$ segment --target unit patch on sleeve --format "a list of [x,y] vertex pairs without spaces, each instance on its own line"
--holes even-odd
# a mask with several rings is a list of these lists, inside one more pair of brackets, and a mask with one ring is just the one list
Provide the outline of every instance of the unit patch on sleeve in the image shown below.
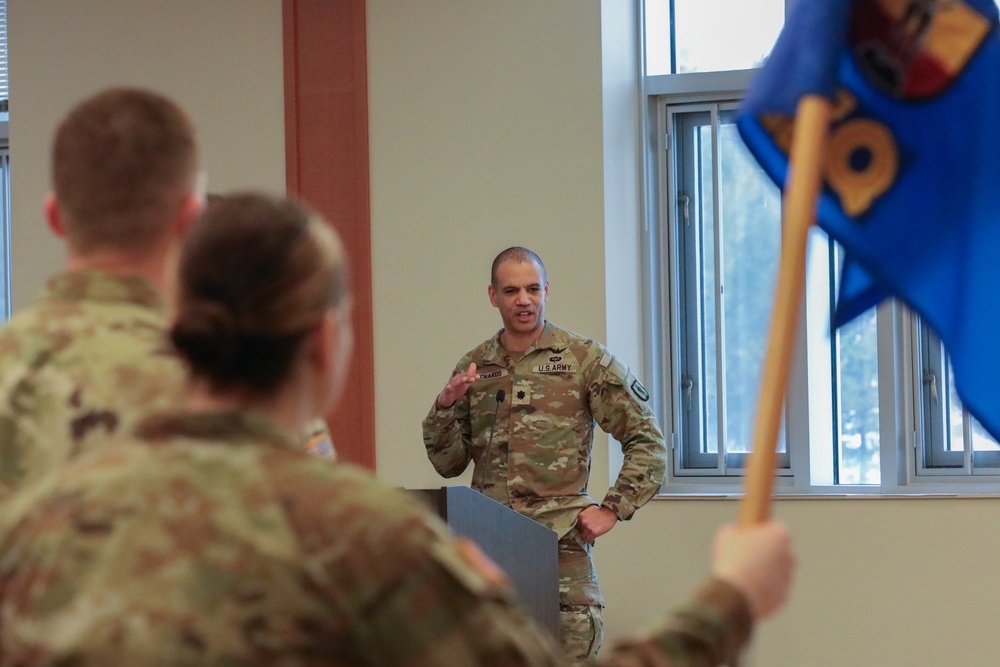
[[634,379],[630,386],[633,393],[639,400],[646,402],[649,400],[649,396],[648,392],[638,379]]

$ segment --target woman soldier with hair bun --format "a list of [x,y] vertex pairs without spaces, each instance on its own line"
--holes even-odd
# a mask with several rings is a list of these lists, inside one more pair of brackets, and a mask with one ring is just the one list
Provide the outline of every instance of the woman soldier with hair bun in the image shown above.
[[[185,409],[145,417],[131,440],[82,457],[8,501],[0,536],[0,667],[269,666],[524,666],[557,664],[554,645],[518,608],[506,579],[472,544],[455,540],[439,520],[400,491],[383,487],[364,471],[308,455],[298,435],[314,415],[327,413],[343,391],[352,350],[350,297],[343,246],[330,225],[296,203],[246,193],[215,201],[184,243],[172,340],[191,368]],[[652,637],[623,646],[606,664],[671,665],[668,656],[712,656],[706,664],[731,657],[747,637],[751,617],[773,612],[787,592],[787,536],[756,534],[756,543],[730,538],[725,567],[714,568],[723,582]],[[731,633],[725,629],[730,617],[742,622]]]

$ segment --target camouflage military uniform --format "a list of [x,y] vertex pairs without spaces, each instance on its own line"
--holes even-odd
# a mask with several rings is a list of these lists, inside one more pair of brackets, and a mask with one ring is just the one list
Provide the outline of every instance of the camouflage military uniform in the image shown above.
[[[435,405],[423,422],[423,436],[429,459],[437,471],[445,477],[459,476],[474,461],[473,488],[555,530],[560,538],[560,584],[564,653],[593,658],[603,636],[603,599],[591,558],[591,546],[582,541],[574,527],[580,510],[598,503],[587,494],[595,422],[623,445],[624,462],[615,484],[600,503],[624,521],[658,492],[665,475],[666,453],[664,439],[648,402],[648,393],[630,371],[602,345],[546,322],[540,338],[518,359],[512,359],[500,342],[499,333],[461,358],[455,372],[463,372],[474,362],[480,378],[454,406],[439,410]],[[498,390],[506,392],[504,403],[496,402]]]
[[0,328],[0,499],[6,498],[14,489],[97,443],[105,443],[110,435],[126,433],[139,415],[169,405],[176,397],[187,375],[181,362],[174,356],[164,334],[165,318],[164,304],[152,285],[139,276],[118,277],[101,271],[66,272],[52,277],[40,299]]
[[738,664],[743,649],[749,640],[753,625],[748,605],[742,595],[728,584],[718,580],[708,580],[686,605],[668,616],[647,637],[619,642],[608,657],[599,663],[608,667],[715,667],[723,665],[733,666]]
[[155,415],[138,425],[139,442],[93,452],[13,497],[0,531],[0,666],[59,665],[84,667],[280,665],[284,667],[331,665],[555,665],[552,642],[520,611],[504,578],[469,542],[456,542],[439,520],[401,491],[384,488],[366,473],[346,464],[332,464],[304,453],[301,442],[254,415],[233,413]]
[[[50,474],[11,499],[0,529],[0,667],[76,666],[85,667],[279,665],[283,667],[382,665],[386,666],[557,665],[550,642],[511,601],[512,590],[476,549],[451,537],[441,523],[400,491],[382,488],[367,474],[344,464],[331,465],[300,452],[293,438],[250,414],[162,415],[139,424],[140,442],[95,451]],[[704,667],[732,663],[750,634],[750,614],[740,594],[721,582],[711,582],[686,606],[644,638],[622,642],[602,664],[612,667]]]

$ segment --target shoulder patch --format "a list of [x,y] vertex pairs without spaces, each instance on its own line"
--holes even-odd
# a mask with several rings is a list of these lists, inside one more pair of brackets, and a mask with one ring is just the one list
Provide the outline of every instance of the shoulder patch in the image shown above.
[[317,434],[310,439],[307,443],[306,450],[312,455],[321,458],[332,460],[336,460],[336,453],[332,443],[329,437],[323,434]]
[[458,551],[467,563],[485,579],[494,585],[508,587],[512,584],[504,571],[480,549],[478,545],[470,539],[460,538],[457,542]]
[[644,402],[648,401],[650,397],[648,392],[638,379],[634,379],[630,386],[632,393],[640,400]]
[[605,352],[599,362],[599,365],[607,369],[613,361],[615,357],[609,352]]
[[470,540],[459,538],[454,540],[437,540],[431,549],[434,559],[459,582],[467,589],[478,595],[488,594],[491,589],[510,587],[503,571]]
[[336,451],[333,445],[331,436],[326,423],[322,418],[313,419],[308,425],[307,432],[306,451],[316,457],[332,460],[336,460]]

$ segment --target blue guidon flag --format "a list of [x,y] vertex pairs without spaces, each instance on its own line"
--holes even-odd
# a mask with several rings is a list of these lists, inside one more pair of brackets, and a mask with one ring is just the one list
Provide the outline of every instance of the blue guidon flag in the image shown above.
[[798,100],[807,93],[827,96],[834,105],[822,173],[823,183],[817,223],[844,248],[845,260],[834,325],[844,324],[887,297],[897,297],[909,305],[937,332],[951,358],[957,392],[968,409],[994,437],[1000,439],[1000,295],[1000,44],[994,0],[798,0],[769,58],[749,90],[737,123],[742,137],[763,168],[780,187],[785,183],[793,118]]

